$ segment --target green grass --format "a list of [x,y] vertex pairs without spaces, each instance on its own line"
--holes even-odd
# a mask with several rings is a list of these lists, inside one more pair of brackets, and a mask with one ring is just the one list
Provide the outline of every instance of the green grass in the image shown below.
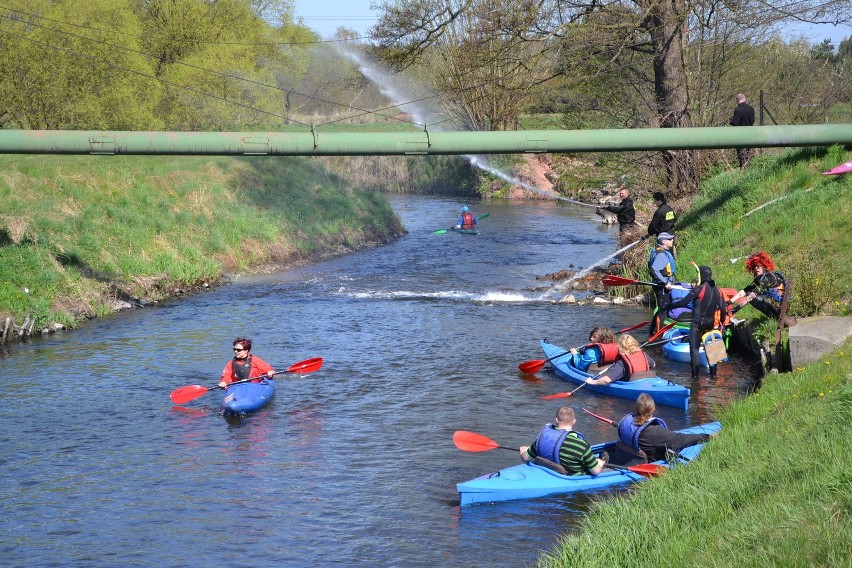
[[[751,282],[752,277],[744,268],[745,257],[753,251],[764,250],[770,254],[779,269],[792,283],[791,313],[799,316],[822,315],[848,315],[852,309],[852,209],[849,197],[852,193],[852,176],[822,176],[820,173],[852,159],[852,152],[836,146],[828,149],[800,149],[760,155],[753,159],[745,171],[724,171],[710,177],[703,182],[688,211],[681,214],[677,226],[678,275],[681,280],[690,281],[697,275],[688,261],[709,265],[719,286],[741,289]],[[627,270],[627,277],[647,278],[646,256],[643,252]],[[740,316],[754,320],[758,328],[766,322],[761,313],[749,306],[739,312]]]
[[345,182],[328,173],[319,162],[302,158],[76,157],[2,156],[0,166],[0,316],[13,316],[18,323],[26,316],[36,316],[38,328],[54,321],[73,326],[83,318],[110,313],[109,301],[116,297],[163,299],[171,288],[218,280],[223,271],[241,271],[263,262],[287,262],[353,248],[367,242],[385,242],[403,230],[383,195],[350,189]]
[[719,414],[724,430],[707,445],[698,460],[638,486],[631,496],[602,501],[582,523],[578,533],[566,536],[557,548],[540,558],[541,567],[625,566],[698,567],[759,566],[774,567],[848,566],[852,540],[852,456],[848,450],[847,426],[852,417],[852,340],[848,340],[841,349],[821,361],[789,374],[769,376],[758,394],[736,402]]

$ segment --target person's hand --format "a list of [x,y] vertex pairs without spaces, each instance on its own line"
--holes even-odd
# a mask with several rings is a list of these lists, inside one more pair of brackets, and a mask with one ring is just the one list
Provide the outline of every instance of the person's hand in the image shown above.
[[586,378],[585,381],[586,385],[587,384],[593,385],[596,384],[595,379],[590,378]]
[[268,378],[272,379],[273,377],[274,379],[275,374],[274,370],[270,369],[266,374]]
[[529,448],[529,446],[522,446],[519,448],[519,452],[522,460],[526,462],[527,461],[529,456],[528,456],[527,452]]
[[458,229],[462,228],[461,227],[461,225],[457,225],[453,228]]
[[227,383],[224,381],[220,381],[218,384],[219,387],[224,389],[225,387],[226,389]]
[[666,283],[664,287],[665,287],[666,290],[671,290],[673,288],[673,284],[671,283]]
[[576,355],[578,352],[576,348],[572,348],[568,351],[573,355]]

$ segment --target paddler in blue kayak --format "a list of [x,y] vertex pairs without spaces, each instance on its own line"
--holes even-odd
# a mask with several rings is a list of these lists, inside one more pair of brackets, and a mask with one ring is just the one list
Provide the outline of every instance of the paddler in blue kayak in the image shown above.
[[519,448],[521,459],[525,462],[532,461],[537,464],[567,475],[598,475],[604,467],[604,460],[595,458],[589,445],[581,434],[573,430],[576,420],[572,407],[564,406],[558,409],[554,422],[546,424],[531,446],[523,446]]
[[461,209],[461,214],[454,229],[474,229],[478,223],[478,219],[470,213],[469,207],[465,205]]
[[265,376],[271,379],[275,374],[273,367],[259,357],[250,354],[252,342],[249,338],[238,338],[233,341],[234,358],[225,365],[218,387],[226,388],[230,383],[251,378],[261,379]]
[[663,420],[652,415],[656,409],[654,400],[647,393],[642,393],[634,404],[634,411],[621,419],[618,424],[619,444],[609,457],[609,462],[618,465],[632,465],[637,462],[649,462],[667,458],[667,449],[677,453],[687,447],[705,442],[716,434],[699,433],[695,434],[686,434],[669,430]]
[[615,363],[610,366],[604,375],[594,378],[586,378],[585,383],[592,385],[606,385],[618,381],[627,381],[656,376],[652,370],[655,366],[654,360],[643,351],[638,341],[629,334],[622,335],[618,342],[619,353]]
[[614,333],[607,327],[597,326],[591,331],[589,337],[589,343],[581,348],[571,348],[570,351],[572,358],[571,362],[574,367],[584,372],[588,370],[591,365],[607,365],[615,362],[618,354],[618,349]]

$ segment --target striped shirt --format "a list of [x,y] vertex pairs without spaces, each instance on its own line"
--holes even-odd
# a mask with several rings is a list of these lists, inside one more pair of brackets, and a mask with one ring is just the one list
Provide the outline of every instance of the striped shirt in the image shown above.
[[[598,465],[597,461],[588,443],[576,433],[572,431],[565,438],[560,448],[559,453],[560,463],[567,471],[569,475],[580,475],[587,474]],[[528,449],[528,453],[531,459],[535,459],[539,455],[535,441]]]

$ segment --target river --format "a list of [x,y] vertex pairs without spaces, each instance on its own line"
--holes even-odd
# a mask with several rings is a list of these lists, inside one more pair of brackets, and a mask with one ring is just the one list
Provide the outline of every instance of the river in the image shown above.
[[[564,401],[542,401],[541,395],[569,390],[570,385],[546,370],[533,377],[519,374],[518,363],[542,357],[537,341],[544,337],[564,347],[582,345],[595,324],[618,329],[649,319],[644,308],[559,305],[536,277],[570,267],[583,268],[616,250],[617,229],[602,227],[592,209],[546,202],[471,204],[476,214],[489,213],[478,236],[432,233],[454,223],[460,203],[445,198],[391,197],[409,233],[391,245],[280,273],[241,279],[209,292],[89,322],[77,330],[3,347],[0,401],[2,464],[0,471],[0,555],[7,566],[201,566],[216,563],[228,566],[527,566],[577,524],[594,500],[612,498],[612,493],[566,496],[460,508],[454,484],[517,462],[516,452],[465,453],[452,446],[454,430],[475,430],[510,448],[529,443]],[[171,405],[169,391],[187,384],[215,385],[237,335],[254,339],[254,353],[281,368],[316,355],[325,361],[319,373],[282,378],[271,406],[233,425],[216,414],[222,391],[213,391],[182,407]],[[717,407],[744,393],[751,382],[748,363],[738,359],[720,367],[717,385],[692,384],[687,365],[664,360],[658,347],[651,352],[667,378],[694,388],[689,412],[661,406],[659,414],[674,429],[710,420]],[[629,411],[630,402],[580,390],[570,403],[616,420]],[[615,429],[580,412],[578,427],[592,443],[613,439]]]

